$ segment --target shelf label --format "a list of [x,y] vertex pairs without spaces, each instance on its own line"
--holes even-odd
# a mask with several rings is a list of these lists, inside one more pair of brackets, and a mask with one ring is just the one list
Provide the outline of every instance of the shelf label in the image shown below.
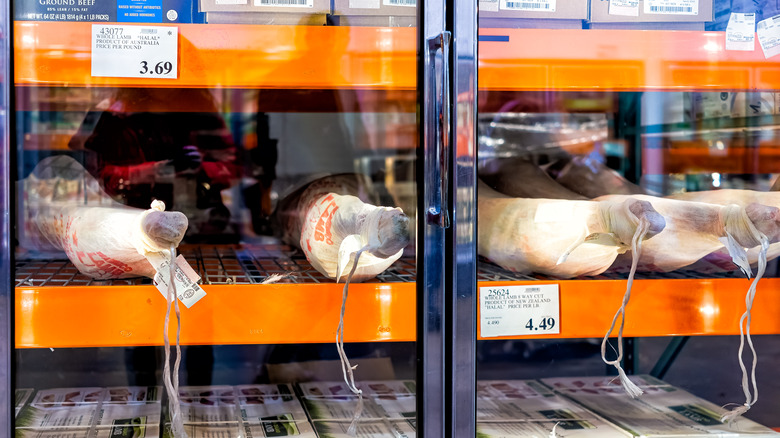
[[416,0],[383,0],[383,5],[388,6],[397,6],[412,7],[416,7],[417,3]]
[[92,51],[91,76],[97,77],[163,78],[174,79],[178,78],[178,28],[164,26],[112,25],[92,24]]
[[753,51],[755,47],[755,13],[731,13],[726,32],[726,40],[725,49],[739,51]]
[[480,332],[482,337],[514,336],[552,334],[560,334],[560,322],[559,289],[557,284],[546,284],[542,285],[481,287],[479,292],[480,320]]
[[499,0],[480,0],[479,3],[479,10],[485,12],[485,11],[494,12],[498,12],[499,8]]
[[556,0],[500,0],[500,9],[507,10],[541,12],[556,12]]
[[349,0],[349,9],[378,9],[381,7],[380,0]]
[[[207,294],[197,283],[201,278],[190,266],[183,256],[179,255],[176,259],[174,281],[178,298],[188,309]],[[168,293],[168,287],[170,279],[170,262],[169,258],[161,253],[150,253],[146,255],[147,259],[157,271],[153,281],[159,292],[167,299]]]
[[637,17],[639,16],[639,0],[610,0],[609,2],[608,15],[628,16]]
[[765,58],[769,58],[780,54],[780,15],[778,15],[759,22],[757,28],[758,39],[763,51]]
[[681,15],[698,15],[698,0],[645,0],[643,13],[648,14],[658,14]]

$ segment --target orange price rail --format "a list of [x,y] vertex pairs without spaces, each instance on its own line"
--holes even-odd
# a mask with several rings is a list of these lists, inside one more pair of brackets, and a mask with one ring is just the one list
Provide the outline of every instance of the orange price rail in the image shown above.
[[[14,51],[15,84],[22,85],[159,87],[196,87],[318,89],[352,88],[393,89],[414,89],[416,85],[416,30],[412,28],[371,28],[367,27],[226,25],[178,24],[179,33],[179,79],[109,78],[91,76],[91,23],[59,22],[14,22]],[[128,70],[141,66],[127,65]]]
[[[636,280],[633,284],[631,300],[628,306],[624,336],[635,337],[682,335],[730,335],[739,333],[739,320],[745,309],[745,295],[750,283],[747,279],[659,279],[655,280]],[[626,281],[612,280],[569,280],[558,282],[560,292],[560,334],[489,338],[479,335],[479,339],[573,338],[603,337],[621,303],[625,289]],[[767,278],[760,281],[752,312],[751,334],[780,334],[780,321],[776,314],[780,304],[780,294],[775,293],[780,287],[780,278]],[[546,284],[539,281],[517,282],[480,282],[478,287]]]
[[[88,286],[84,287],[20,287],[15,290],[16,348],[50,348],[163,345],[162,331],[167,302],[154,286]],[[203,285],[207,295],[189,309],[181,305],[182,317],[181,343],[186,345],[227,344],[328,343],[335,341],[344,284],[227,285]],[[345,322],[345,342],[392,341],[414,341],[416,334],[415,311],[416,283],[364,283],[350,285]],[[175,340],[175,316],[172,311],[170,335]]]
[[483,89],[506,90],[576,90],[580,89],[603,90],[655,90],[780,89],[780,58],[765,59],[758,44],[753,52],[725,51],[725,32],[677,31],[505,29],[480,29],[479,58],[479,87]]

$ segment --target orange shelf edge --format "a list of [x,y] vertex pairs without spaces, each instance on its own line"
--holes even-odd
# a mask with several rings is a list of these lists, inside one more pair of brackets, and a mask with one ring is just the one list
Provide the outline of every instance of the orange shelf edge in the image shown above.
[[[166,300],[154,286],[87,286],[83,287],[20,287],[15,290],[15,348],[54,348],[162,345]],[[335,343],[342,296],[343,284],[320,284],[234,285],[203,285],[207,295],[189,309],[181,306],[182,324],[181,343],[187,345],[310,343]],[[416,288],[415,283],[364,283],[350,285],[345,318],[344,342],[395,341],[413,341],[416,336],[415,310]],[[170,337],[175,340],[175,315],[171,313]]]
[[373,28],[369,27],[189,24],[179,24],[179,79],[109,78],[91,76],[91,23],[16,21],[14,25],[14,54],[15,84],[21,85],[156,87],[205,87],[309,89],[356,88],[389,89],[414,89],[416,85],[416,30],[412,28]]
[[[16,289],[16,348],[48,348],[162,345],[161,331],[166,305],[161,294],[152,286],[91,286],[87,287],[25,287]],[[282,284],[278,285],[204,285],[208,295],[190,309],[182,308],[182,344],[223,344],[327,343],[334,341],[342,292],[342,284]],[[750,283],[745,279],[635,280],[624,335],[631,337],[686,335],[733,335],[739,332],[738,320],[744,311],[744,296]],[[347,304],[345,342],[414,341],[416,337],[415,283],[366,283],[351,285]],[[565,338],[603,337],[625,293],[625,280],[592,280],[551,281],[560,285],[560,334],[478,339]],[[753,312],[751,332],[755,334],[780,334],[780,320],[774,317],[774,310],[780,307],[780,295],[771,292],[780,288],[780,278],[761,279]],[[510,282],[480,282],[477,286],[531,285],[546,284],[539,281],[514,281]]]
[[[225,25],[179,24],[179,79],[91,78],[91,23],[43,22],[14,22],[15,80],[16,85],[72,86],[212,87],[288,89],[414,89],[416,85],[416,29],[369,27]],[[760,47],[751,52],[725,51],[725,32],[606,30],[480,29],[480,36],[504,36],[508,41],[480,41],[479,46],[479,88],[489,90],[666,90],[780,89],[780,59],[765,59]]]
[[[624,337],[641,337],[687,335],[731,335],[739,333],[739,320],[745,309],[745,295],[750,284],[747,279],[656,279],[634,281],[626,318]],[[478,287],[524,285],[559,284],[560,298],[560,334],[532,336],[482,337],[478,326],[478,339],[584,338],[602,338],[606,333],[625,293],[626,281],[606,280],[568,280],[557,281],[479,282]],[[780,278],[765,278],[760,281],[752,313],[751,334],[780,334],[780,320],[775,316],[780,304],[780,294],[775,293],[780,287]]]
[[666,90],[679,90],[780,89],[780,57],[766,60],[760,47],[751,52],[725,51],[725,32],[634,30],[561,30],[539,29],[479,29],[480,37],[493,36],[507,41],[480,41],[479,46],[479,88],[490,90]]

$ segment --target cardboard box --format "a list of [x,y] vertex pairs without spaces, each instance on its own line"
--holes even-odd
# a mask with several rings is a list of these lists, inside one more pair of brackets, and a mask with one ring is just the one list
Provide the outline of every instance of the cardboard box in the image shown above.
[[550,437],[552,429],[556,427],[556,436],[588,438],[625,438],[631,436],[574,402],[557,394],[537,381],[531,380],[477,381],[477,430],[479,436],[500,438],[519,437]]
[[412,17],[416,16],[417,10],[417,0],[333,0],[333,15],[342,16],[408,16]]
[[205,12],[205,22],[213,24],[242,24],[265,25],[301,25],[324,26],[327,22],[327,16],[323,14],[302,15],[289,13],[276,13],[254,12],[239,13],[235,12]]
[[[713,9],[712,0],[679,0],[672,6],[669,0],[665,2],[666,6],[656,6],[656,3],[647,2],[664,2],[660,0],[639,0],[637,16],[609,14],[610,0],[590,0],[590,23],[597,23],[614,22],[623,23],[638,22],[642,23],[653,22],[708,22],[713,20]],[[669,13],[644,13],[650,6]]]
[[723,408],[650,376],[629,376],[632,381],[646,392],[639,398],[631,398],[622,387],[617,377],[574,377],[542,379],[543,383],[554,389],[558,393],[573,400],[634,436],[649,437],[718,436],[750,436],[756,438],[780,437],[779,433],[743,417],[739,417],[729,424],[724,424],[720,419],[728,411]]
[[249,13],[253,12],[276,13],[286,13],[304,16],[315,14],[327,14],[331,13],[331,0],[199,0],[199,11],[204,12],[238,12]]
[[583,20],[588,18],[588,0],[479,0],[479,16],[482,18],[515,18],[538,19],[554,19]]
[[44,21],[93,22],[165,23],[205,23],[205,16],[198,12],[197,6],[192,0],[103,0],[91,2],[74,2],[70,4],[66,2],[53,2],[48,5],[41,1],[14,0],[14,20],[21,21],[27,20]]
[[331,15],[328,18],[328,24],[336,26],[353,26],[376,27],[417,27],[417,16],[382,16],[368,15],[364,16],[360,15],[343,16]]
[[480,13],[479,26],[482,28],[498,28],[521,29],[583,29],[584,20],[580,19],[540,19],[518,18],[498,18],[484,17]]
[[615,23],[611,22],[609,23],[589,23],[588,28],[596,30],[661,30],[684,31],[705,31],[705,22],[657,22],[637,23],[639,22]]

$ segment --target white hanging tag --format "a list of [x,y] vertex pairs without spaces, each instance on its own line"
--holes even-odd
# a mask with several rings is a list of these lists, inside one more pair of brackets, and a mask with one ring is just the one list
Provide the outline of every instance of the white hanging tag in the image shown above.
[[[178,298],[188,309],[207,294],[197,283],[201,277],[194,271],[183,256],[179,255],[176,260],[175,279],[174,278]],[[165,297],[167,297],[170,274],[169,267],[170,263],[167,257],[160,253],[152,253],[145,255],[157,272],[153,281],[159,292]]]

